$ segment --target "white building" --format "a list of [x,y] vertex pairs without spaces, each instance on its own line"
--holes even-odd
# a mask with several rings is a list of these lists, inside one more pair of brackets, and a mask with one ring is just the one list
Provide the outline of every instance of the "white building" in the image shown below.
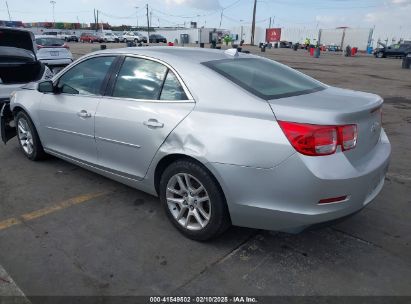
[[218,36],[222,36],[229,31],[211,28],[155,28],[155,34],[159,34],[165,37],[168,41],[173,42],[177,40],[180,45],[183,40],[185,36],[189,40],[184,43],[196,44],[194,43],[211,43],[212,39],[217,39]]

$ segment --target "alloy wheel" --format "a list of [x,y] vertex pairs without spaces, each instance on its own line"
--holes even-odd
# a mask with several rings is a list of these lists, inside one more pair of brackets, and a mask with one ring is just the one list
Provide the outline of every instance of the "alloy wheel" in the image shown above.
[[166,198],[168,207],[175,220],[183,227],[188,230],[194,231],[197,230],[201,230],[206,227],[210,220],[211,216],[211,202],[206,189],[200,181],[190,174],[184,173],[178,173],[171,177],[167,185],[166,194]]
[[23,118],[18,119],[18,137],[20,141],[20,143],[24,151],[27,155],[31,155],[34,151],[34,147],[33,136],[27,121]]

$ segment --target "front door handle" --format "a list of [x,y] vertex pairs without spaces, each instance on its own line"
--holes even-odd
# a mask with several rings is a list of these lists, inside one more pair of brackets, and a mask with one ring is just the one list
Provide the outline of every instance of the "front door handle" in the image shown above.
[[90,118],[92,115],[85,110],[81,110],[81,111],[77,113],[78,116],[82,118]]
[[150,128],[163,128],[164,126],[164,124],[160,122],[159,122],[155,119],[149,119],[148,121],[144,121],[144,125]]

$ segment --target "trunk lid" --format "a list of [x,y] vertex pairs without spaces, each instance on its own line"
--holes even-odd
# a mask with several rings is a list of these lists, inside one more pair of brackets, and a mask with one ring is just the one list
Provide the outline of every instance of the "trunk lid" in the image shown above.
[[34,35],[32,32],[25,30],[0,27],[0,47],[12,47],[27,50],[31,52],[35,55],[36,53],[36,47]]
[[358,129],[358,136],[356,148],[344,152],[349,159],[354,162],[363,158],[374,148],[380,138],[381,128],[381,109],[383,101],[381,97],[373,94],[366,93],[330,87],[329,87],[324,90],[309,94],[278,99],[270,100],[269,103],[277,120],[301,123],[324,125],[341,125],[356,124]]

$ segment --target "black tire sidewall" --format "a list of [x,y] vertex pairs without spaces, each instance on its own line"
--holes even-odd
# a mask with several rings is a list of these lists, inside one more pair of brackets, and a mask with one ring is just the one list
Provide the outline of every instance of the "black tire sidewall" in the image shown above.
[[32,133],[33,145],[33,151],[31,154],[27,154],[24,150],[21,143],[19,136],[17,135],[20,148],[26,157],[31,160],[38,160],[44,157],[45,152],[44,151],[39,137],[36,129],[32,121],[28,115],[25,112],[21,111],[16,115],[15,122],[16,120],[16,127],[18,127],[18,123],[20,119],[24,119],[27,123],[30,129],[31,135]]
[[[168,166],[163,173],[160,182],[160,199],[168,217],[175,227],[184,235],[191,239],[199,241],[205,241],[214,238],[226,230],[230,224],[226,202],[223,194],[215,178],[204,168],[195,162],[182,160],[184,161],[177,161]],[[169,210],[166,198],[166,189],[170,178],[179,173],[187,173],[193,176],[201,182],[205,188],[210,198],[211,208],[211,217],[209,222],[206,227],[198,231],[192,231],[184,228],[177,222]]]

